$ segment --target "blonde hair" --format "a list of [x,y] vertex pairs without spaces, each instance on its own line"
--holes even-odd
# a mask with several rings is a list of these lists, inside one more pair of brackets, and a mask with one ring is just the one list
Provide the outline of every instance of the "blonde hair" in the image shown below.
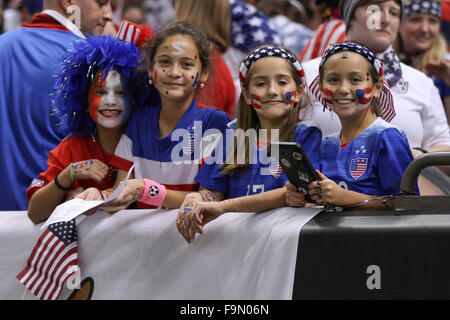
[[[414,60],[412,67],[426,73],[425,66],[427,62],[436,62],[440,60],[445,57],[447,50],[447,44],[445,39],[440,32],[435,41],[431,47],[423,52],[417,55],[417,59]],[[403,41],[399,32],[392,46],[399,57],[405,53]],[[409,5],[411,2],[411,0],[403,0],[404,5]],[[433,2],[441,4],[441,0],[430,0]],[[403,20],[404,20],[408,17],[404,17]],[[442,18],[438,17],[439,21]],[[412,15],[412,13],[409,15],[408,16]]]
[[231,26],[231,10],[229,0],[178,0],[176,3],[176,20],[188,22],[194,26],[204,31],[208,38],[216,44],[221,52],[225,52],[231,45],[231,38],[230,34]]
[[[425,66],[427,62],[434,62],[439,61],[446,56],[446,50],[447,46],[446,41],[442,35],[443,34],[439,34],[431,47],[418,55],[414,65],[411,66],[425,73]],[[399,56],[405,53],[403,42],[399,33],[396,39],[393,44],[393,47],[395,51]]]
[[[233,138],[234,140],[234,150],[228,157],[227,161],[222,166],[222,175],[231,174],[237,170],[244,171],[248,168],[252,149],[250,145],[249,139],[244,136],[235,134]],[[245,132],[250,129],[258,130],[260,127],[260,122],[257,113],[251,105],[248,105],[241,91],[241,93],[238,104],[238,108],[236,129],[240,129]],[[279,141],[292,141],[294,137],[296,127],[299,122],[299,112],[303,107],[299,101],[293,105],[287,118],[287,123],[280,128]],[[294,66],[287,59],[286,61],[291,69],[293,78],[296,84],[296,89],[300,85],[305,85]],[[239,157],[237,148],[239,144],[243,142],[242,139],[245,139],[245,164],[238,164],[237,160]],[[248,86],[252,73],[252,69],[251,66],[244,80],[243,89],[248,90]],[[291,53],[291,51],[285,48],[283,49]],[[236,140],[241,139],[241,141]]]

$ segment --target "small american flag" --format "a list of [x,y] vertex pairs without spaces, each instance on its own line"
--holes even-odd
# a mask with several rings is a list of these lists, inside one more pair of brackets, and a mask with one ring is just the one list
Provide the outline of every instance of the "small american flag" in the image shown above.
[[350,168],[350,173],[352,177],[356,180],[361,176],[363,175],[366,170],[368,162],[368,158],[364,158],[359,157],[351,159]]
[[67,279],[71,274],[66,272],[69,267],[78,263],[77,250],[77,233],[75,219],[67,222],[60,222],[49,225],[39,239],[27,261],[27,265],[16,277],[29,291],[42,300],[57,300],[64,284]]

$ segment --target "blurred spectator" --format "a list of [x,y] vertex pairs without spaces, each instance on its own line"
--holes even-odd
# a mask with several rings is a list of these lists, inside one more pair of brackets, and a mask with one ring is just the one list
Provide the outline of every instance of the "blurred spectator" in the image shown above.
[[442,11],[441,15],[442,21],[441,29],[444,36],[448,45],[450,45],[450,0],[443,0],[442,5]]
[[5,1],[5,4],[3,14],[3,31],[6,32],[13,30],[20,26],[20,24],[22,21],[22,17],[23,1],[21,0],[11,0],[9,1]]
[[213,106],[224,111],[231,117],[234,111],[236,91],[230,71],[227,65],[221,56],[231,46],[230,31],[231,21],[229,0],[178,0],[175,5],[176,20],[188,22],[194,26],[204,31],[207,37],[211,42],[213,51],[211,56],[212,68],[210,72],[204,88],[197,89],[196,98],[201,105]]
[[146,20],[145,13],[143,9],[140,5],[136,4],[128,4],[124,6],[122,15],[122,19],[125,19],[134,23],[138,25],[146,25]]
[[0,0],[0,34],[4,33],[3,32],[3,0]]
[[302,63],[316,58],[322,56],[331,43],[338,43],[345,40],[345,24],[343,20],[339,19],[338,0],[315,0],[316,8],[321,14],[323,23],[317,28],[312,36],[308,41],[299,57]]
[[282,39],[283,46],[284,46],[290,49],[298,56],[299,56],[306,43],[314,32],[300,22],[307,20],[306,11],[303,5],[296,0],[261,0],[256,2],[256,7],[267,15],[269,19],[269,24],[274,30],[278,30],[278,33]]
[[25,24],[15,30],[5,33],[0,36],[0,154],[0,210],[27,210],[28,204],[25,193],[33,179],[40,172],[45,170],[49,151],[55,147],[64,137],[57,133],[50,120],[50,100],[49,93],[54,81],[53,75],[58,65],[58,61],[62,54],[71,48],[74,40],[84,38],[86,34],[99,35],[103,33],[105,24],[112,19],[112,13],[109,1],[84,0],[80,2],[81,24],[79,28],[69,20],[70,14],[66,13],[70,2],[55,0],[44,0],[44,11],[35,15],[30,24]]
[[440,95],[446,109],[447,119],[450,124],[450,119],[448,115],[450,112],[450,87],[436,74],[445,69],[445,65],[438,69],[437,72],[433,72],[435,68],[427,68],[428,65],[440,65],[445,59],[449,60],[446,41],[440,32],[441,22],[441,0],[403,0],[404,9],[403,14],[403,19],[400,25],[399,34],[393,46],[400,59],[402,62],[434,77],[435,85],[439,88]]
[[142,6],[146,14],[146,20],[153,28],[156,31],[162,27],[165,24],[173,20],[175,17],[174,0],[143,0]]

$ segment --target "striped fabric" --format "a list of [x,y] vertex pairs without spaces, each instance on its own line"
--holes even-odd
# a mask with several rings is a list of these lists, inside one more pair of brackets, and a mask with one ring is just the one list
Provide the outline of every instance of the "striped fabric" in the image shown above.
[[321,56],[323,55],[328,48],[330,43],[333,42],[334,44],[339,43],[345,41],[346,36],[345,33],[345,24],[343,20],[337,19],[339,20],[332,20],[324,23],[320,25],[313,35],[309,40],[300,55],[299,59],[301,62],[305,62]]

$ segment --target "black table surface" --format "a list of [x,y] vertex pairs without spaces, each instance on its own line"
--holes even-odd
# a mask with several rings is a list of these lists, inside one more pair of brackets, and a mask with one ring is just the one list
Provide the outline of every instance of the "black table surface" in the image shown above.
[[321,212],[304,226],[300,233],[293,295],[292,299],[450,299],[450,209],[431,210],[369,211]]

